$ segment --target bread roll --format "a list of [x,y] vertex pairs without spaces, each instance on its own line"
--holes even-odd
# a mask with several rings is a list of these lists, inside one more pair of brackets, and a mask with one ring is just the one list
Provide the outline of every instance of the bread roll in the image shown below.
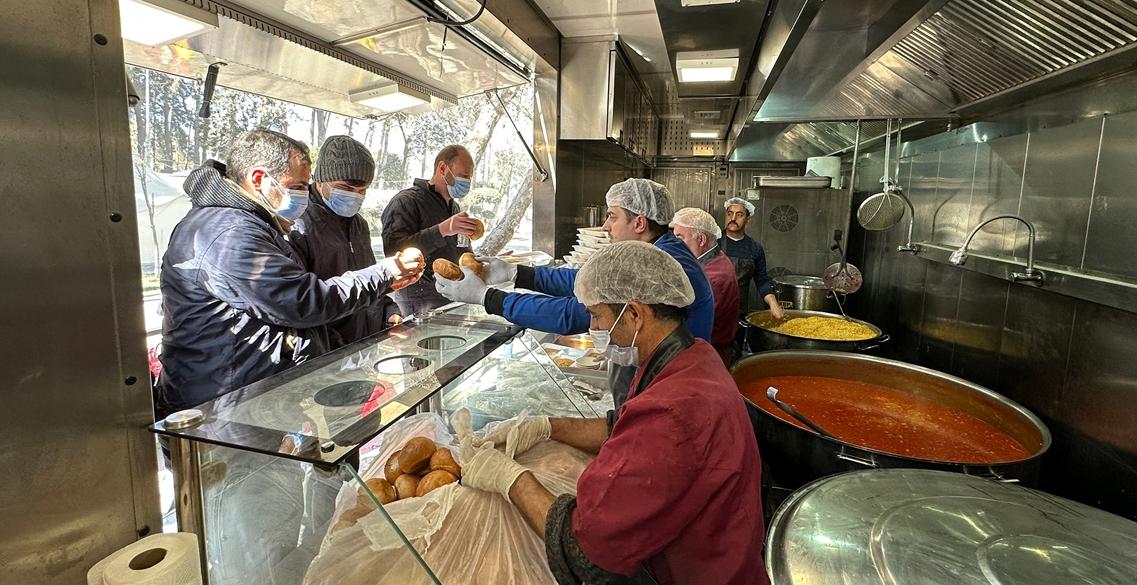
[[464,274],[455,263],[443,258],[439,258],[432,263],[432,267],[435,274],[447,279],[448,280],[463,280]]
[[390,456],[385,465],[384,470],[384,476],[389,483],[394,484],[398,477],[404,473],[400,470],[399,460],[399,456],[403,450],[398,450]]
[[416,437],[408,441],[401,451],[399,458],[399,468],[403,473],[410,474],[416,474],[420,473],[428,468],[431,456],[436,452],[437,448],[431,439],[424,437]]
[[397,479],[394,487],[397,494],[398,499],[401,500],[416,496],[417,490],[421,480],[417,476],[409,474],[403,474]]
[[[395,489],[385,478],[372,478],[365,481],[368,490],[383,504],[387,504],[396,501],[397,497]],[[374,507],[371,499],[361,485],[357,490],[358,502],[365,507]]]
[[460,256],[459,265],[470,269],[477,275],[481,277],[485,265],[477,260],[474,254],[470,253],[464,253]]
[[476,225],[473,233],[470,234],[469,238],[472,240],[476,240],[480,239],[484,236],[485,232],[485,228],[484,224],[481,220],[474,218],[470,218]]
[[451,452],[448,448],[438,448],[431,457],[429,467],[431,471],[443,470],[448,472],[457,477],[461,477],[461,469],[457,462],[455,461]]
[[447,470],[441,470],[432,471],[424,476],[417,486],[416,496],[421,497],[434,490],[445,485],[456,482],[459,478]]

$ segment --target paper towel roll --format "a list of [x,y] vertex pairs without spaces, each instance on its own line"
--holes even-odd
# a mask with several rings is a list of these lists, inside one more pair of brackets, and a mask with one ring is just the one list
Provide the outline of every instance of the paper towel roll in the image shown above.
[[189,533],[152,534],[113,553],[92,567],[88,573],[88,585],[202,585],[197,537]]

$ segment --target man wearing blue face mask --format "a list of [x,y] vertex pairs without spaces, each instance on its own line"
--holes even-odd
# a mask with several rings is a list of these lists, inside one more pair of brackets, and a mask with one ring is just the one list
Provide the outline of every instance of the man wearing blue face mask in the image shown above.
[[434,260],[441,258],[457,263],[461,254],[470,251],[470,236],[485,227],[461,210],[459,201],[471,191],[475,164],[468,150],[460,145],[450,145],[442,149],[435,158],[433,175],[429,180],[415,179],[412,187],[405,189],[394,196],[385,208],[382,215],[384,252],[389,256],[396,252],[412,247],[418,248],[426,258],[426,275],[419,283],[396,292],[393,296],[398,303],[403,315],[420,314],[451,302],[434,290],[431,265]]
[[[303,215],[293,225],[289,240],[307,268],[321,278],[329,278],[354,270],[359,270],[375,264],[376,259],[372,249],[369,224],[359,213],[375,172],[375,161],[365,146],[349,136],[340,135],[327,138],[320,149],[317,166],[313,174],[314,181],[308,188],[309,204]],[[402,318],[394,300],[385,295],[379,302],[329,325],[332,349],[360,340],[399,322]]]
[[210,159],[191,172],[183,185],[193,207],[174,229],[160,270],[163,314],[161,367],[154,404],[158,420],[175,411],[192,407],[286,369],[329,350],[327,325],[376,304],[389,289],[415,283],[421,273],[421,259],[389,257],[373,266],[322,279],[307,269],[285,238],[292,221],[299,218],[307,204],[311,162],[307,147],[283,134],[262,128],[238,135],[230,147],[225,163]]

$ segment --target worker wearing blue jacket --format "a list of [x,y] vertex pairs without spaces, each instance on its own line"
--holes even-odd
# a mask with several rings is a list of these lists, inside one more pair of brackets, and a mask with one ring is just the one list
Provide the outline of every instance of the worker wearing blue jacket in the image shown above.
[[[487,312],[504,317],[512,323],[537,330],[562,334],[584,333],[588,331],[590,319],[585,307],[574,298],[573,291],[577,270],[565,268],[530,268],[507,263],[495,258],[486,260],[486,268],[483,272],[484,281],[465,268],[466,277],[458,281],[447,280],[436,275],[436,288],[439,293],[453,301],[484,305]],[[614,242],[636,240],[652,243],[678,261],[689,279],[695,294],[694,303],[687,308],[686,326],[695,337],[710,341],[714,317],[713,297],[709,282],[697,260],[682,241],[675,237],[667,228],[673,216],[673,206],[670,193],[664,185],[643,178],[632,178],[613,185],[605,196],[608,209],[604,228]],[[517,288],[532,290],[542,294],[508,292],[489,286],[513,282]]]

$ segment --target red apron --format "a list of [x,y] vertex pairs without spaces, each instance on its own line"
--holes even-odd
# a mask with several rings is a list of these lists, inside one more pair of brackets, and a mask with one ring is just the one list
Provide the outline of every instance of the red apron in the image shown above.
[[740,292],[736,273],[733,265],[725,254],[718,250],[712,260],[704,266],[704,271],[710,283],[714,301],[714,319],[711,342],[725,364],[730,363],[737,331],[740,300]]
[[[606,571],[630,576],[643,564],[662,585],[748,585],[768,583],[762,556],[764,536],[760,498],[761,464],[755,439],[741,395],[712,346],[698,339],[663,368],[648,387],[634,392],[624,404],[609,438],[578,482],[577,506],[572,521],[574,535],[587,558]],[[639,384],[638,374],[631,387]]]

